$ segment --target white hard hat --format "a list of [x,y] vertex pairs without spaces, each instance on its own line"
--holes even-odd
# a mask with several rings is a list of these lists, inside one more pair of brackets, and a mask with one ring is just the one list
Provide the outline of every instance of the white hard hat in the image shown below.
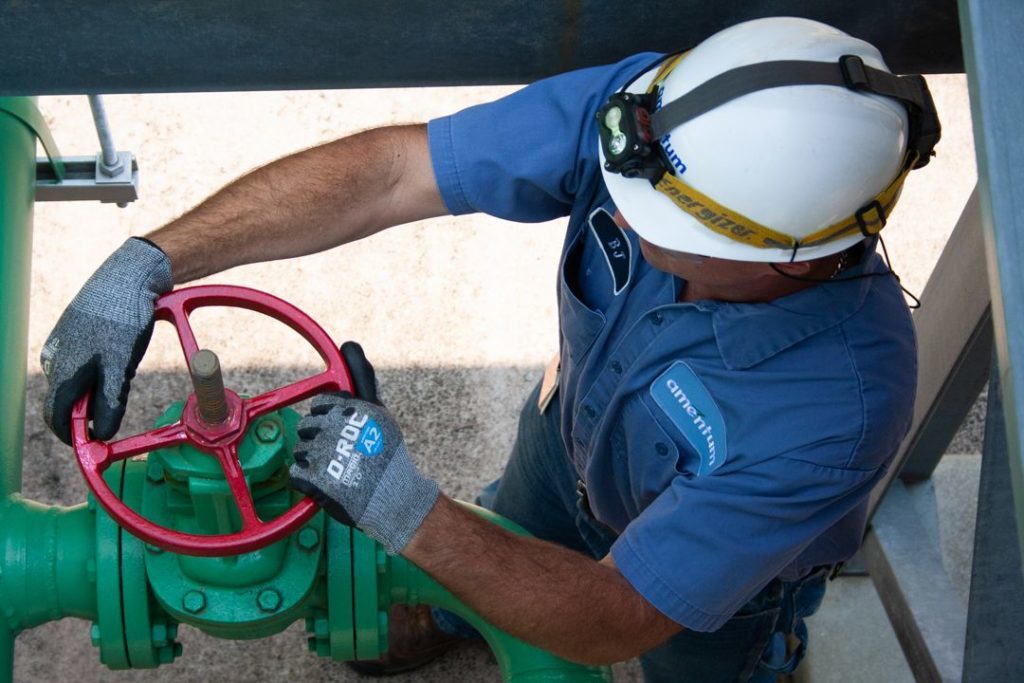
[[[809,238],[875,204],[888,187],[891,192],[885,214],[895,202],[908,164],[908,109],[899,99],[839,85],[803,84],[757,89],[728,100],[678,125],[660,138],[661,148],[674,176],[714,203],[792,240],[795,246],[771,242],[751,244],[710,228],[647,180],[609,171],[604,146],[600,149],[604,180],[614,202],[632,228],[646,241],[667,249],[727,259],[764,262],[814,259],[841,251],[864,238],[866,231],[846,230],[824,241]],[[748,65],[789,60],[838,64],[847,54],[859,57],[864,66],[890,73],[876,47],[827,25],[802,18],[765,18],[742,23],[715,34],[684,55],[663,79],[655,110],[663,108],[718,75]],[[656,77],[657,66],[636,78],[624,91],[643,95]],[[884,224],[884,214],[876,222]]]

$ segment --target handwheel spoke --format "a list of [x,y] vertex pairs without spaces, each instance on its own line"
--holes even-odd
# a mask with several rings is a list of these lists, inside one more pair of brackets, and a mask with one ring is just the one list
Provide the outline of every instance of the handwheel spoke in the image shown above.
[[245,410],[248,420],[298,402],[317,394],[331,390],[337,390],[340,386],[337,378],[328,371],[270,391],[247,400]]
[[176,423],[106,444],[107,452],[106,462],[114,462],[147,452],[175,446],[187,441],[187,435],[185,429],[181,423]]
[[175,329],[181,346],[184,353],[187,367],[193,355],[199,348],[185,305],[188,300],[172,296],[162,302],[156,310],[156,318],[171,322]]
[[185,358],[186,364],[188,368],[191,359],[199,349],[188,315],[182,310],[178,311],[174,311],[174,323]]
[[257,515],[253,499],[237,456],[237,451],[234,445],[216,449],[216,453],[241,516],[243,529],[257,528],[263,524]]

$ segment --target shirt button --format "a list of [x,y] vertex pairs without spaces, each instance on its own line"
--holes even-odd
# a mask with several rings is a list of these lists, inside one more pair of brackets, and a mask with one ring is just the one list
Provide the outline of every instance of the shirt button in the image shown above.
[[622,368],[621,364],[617,361],[611,361],[609,364],[610,369],[616,374],[622,374]]
[[657,326],[662,324],[663,320],[663,315],[659,312],[653,312],[648,316],[651,323]]
[[584,413],[589,417],[593,419],[596,415],[596,411],[595,408],[588,404],[583,406]]
[[655,445],[655,449],[658,454],[664,456],[668,454],[669,450],[665,444],[661,442],[657,442]]

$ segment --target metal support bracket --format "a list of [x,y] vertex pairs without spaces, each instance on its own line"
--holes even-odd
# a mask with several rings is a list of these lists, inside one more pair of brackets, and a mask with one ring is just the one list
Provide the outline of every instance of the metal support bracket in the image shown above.
[[994,362],[990,384],[984,450],[979,488],[979,498],[967,623],[967,636],[963,683],[986,683],[990,681],[1024,681],[1024,651],[1021,647],[1020,626],[1024,619],[1024,582],[1010,474],[1008,441],[1004,420],[1004,405],[1000,375]]
[[897,480],[892,485],[875,514],[872,528],[865,538],[861,552],[915,679],[919,681],[959,682],[962,670],[967,616],[965,607],[956,592],[942,562],[937,541],[926,527],[911,494],[901,481]]
[[38,159],[36,166],[36,184],[35,201],[99,201],[103,203],[117,203],[120,207],[138,199],[139,172],[137,162],[131,152],[118,152],[120,169],[113,176],[104,171],[102,153],[92,156],[66,157],[62,159],[65,172],[63,182],[56,177],[49,159]]

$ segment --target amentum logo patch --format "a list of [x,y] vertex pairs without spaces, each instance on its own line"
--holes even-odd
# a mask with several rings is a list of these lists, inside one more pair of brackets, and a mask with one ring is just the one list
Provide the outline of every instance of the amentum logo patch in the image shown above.
[[699,476],[709,474],[725,463],[727,456],[726,433],[724,420],[717,405],[701,381],[685,362],[677,361],[651,384],[650,393],[655,402],[678,429],[700,456]]

